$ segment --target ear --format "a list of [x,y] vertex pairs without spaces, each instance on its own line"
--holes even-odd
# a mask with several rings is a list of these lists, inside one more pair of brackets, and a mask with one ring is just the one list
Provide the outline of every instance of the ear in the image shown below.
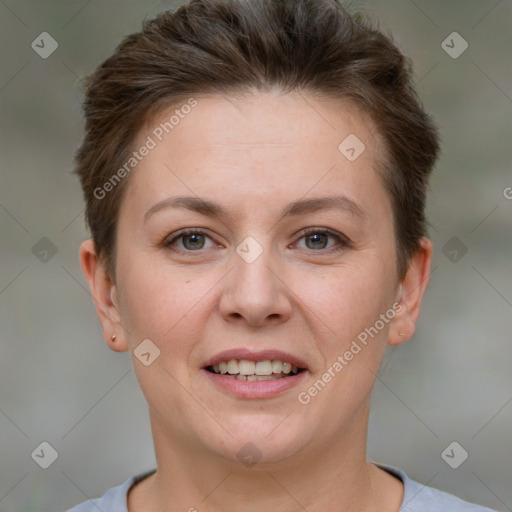
[[125,333],[121,321],[121,317],[117,297],[117,290],[115,284],[109,277],[103,263],[98,256],[95,245],[92,239],[88,239],[81,244],[80,249],[80,263],[83,273],[91,291],[97,312],[103,331],[104,338],[108,347],[115,351],[123,352],[128,350]]
[[392,322],[387,343],[392,346],[396,346],[408,340],[413,336],[420,311],[421,303],[429,278],[433,250],[431,241],[427,238],[421,238],[420,247],[416,254],[411,258],[407,272],[404,278],[400,284],[396,300],[399,304],[396,309],[396,315]]

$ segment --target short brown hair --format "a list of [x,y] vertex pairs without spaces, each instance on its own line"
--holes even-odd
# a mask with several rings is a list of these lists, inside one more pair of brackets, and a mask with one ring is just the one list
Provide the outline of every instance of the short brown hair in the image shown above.
[[404,276],[411,256],[418,250],[421,237],[426,234],[425,203],[429,176],[439,152],[438,134],[430,118],[425,112],[413,88],[410,63],[393,42],[358,14],[351,14],[336,0],[191,0],[174,12],[164,12],[144,25],[142,31],[126,37],[111,56],[88,78],[84,106],[86,126],[84,139],[76,155],[76,172],[80,178],[86,201],[86,219],[99,255],[104,259],[110,276],[115,277],[115,248],[118,213],[127,178],[99,199],[97,191],[130,156],[134,139],[147,121],[159,111],[201,94],[233,94],[279,88],[283,92],[300,91],[327,97],[348,99],[369,115],[385,142],[387,156],[382,175],[393,206],[396,239],[398,274]]

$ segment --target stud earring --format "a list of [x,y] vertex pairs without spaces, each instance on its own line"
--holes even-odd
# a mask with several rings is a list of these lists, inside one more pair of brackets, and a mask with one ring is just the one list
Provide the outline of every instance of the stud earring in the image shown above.
[[116,336],[114,333],[111,337],[111,341],[114,342],[116,341]]

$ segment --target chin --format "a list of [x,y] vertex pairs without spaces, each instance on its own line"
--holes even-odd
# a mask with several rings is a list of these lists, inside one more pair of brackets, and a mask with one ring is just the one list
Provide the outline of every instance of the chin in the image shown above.
[[[241,463],[247,467],[255,467],[268,470],[284,464],[292,457],[300,453],[308,443],[307,439],[314,437],[314,432],[304,432],[304,421],[301,426],[283,420],[289,413],[281,414],[257,414],[246,415],[238,421],[234,418],[224,423],[226,430],[232,434],[231,436],[222,430],[221,437],[216,443],[211,435],[202,440],[218,455],[234,463],[239,468]],[[312,429],[311,423],[309,423],[308,430]]]

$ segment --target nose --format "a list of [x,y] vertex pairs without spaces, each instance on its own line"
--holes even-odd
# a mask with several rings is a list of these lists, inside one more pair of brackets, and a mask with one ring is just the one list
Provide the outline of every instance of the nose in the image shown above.
[[274,326],[285,322],[290,318],[292,310],[291,292],[278,269],[274,270],[271,268],[272,260],[269,250],[265,250],[256,260],[249,263],[235,253],[233,257],[234,263],[234,268],[226,277],[219,305],[220,313],[225,320],[232,323],[245,323],[253,327]]

